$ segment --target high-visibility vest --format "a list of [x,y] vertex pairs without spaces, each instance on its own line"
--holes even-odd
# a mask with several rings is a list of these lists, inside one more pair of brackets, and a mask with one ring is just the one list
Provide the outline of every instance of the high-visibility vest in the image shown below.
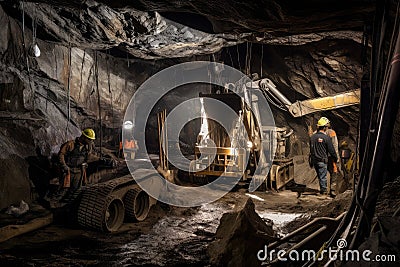
[[134,149],[135,147],[135,141],[133,140],[125,140],[124,144],[124,148],[127,149]]

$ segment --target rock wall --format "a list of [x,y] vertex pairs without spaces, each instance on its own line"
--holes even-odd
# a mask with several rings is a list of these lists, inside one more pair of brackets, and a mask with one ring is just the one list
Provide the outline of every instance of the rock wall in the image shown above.
[[[2,22],[0,44],[0,121],[0,158],[7,165],[1,166],[2,178],[3,183],[0,189],[1,204],[0,209],[12,204],[18,204],[17,198],[21,198],[21,194],[12,192],[30,192],[30,185],[28,177],[28,159],[34,157],[45,157],[50,158],[53,153],[57,153],[61,143],[80,135],[80,129],[84,127],[94,127],[99,135],[100,115],[104,132],[104,142],[111,139],[118,140],[118,132],[110,135],[108,129],[120,128],[125,108],[134,92],[143,81],[163,65],[141,60],[130,60],[113,57],[106,53],[96,52],[92,50],[75,47],[67,47],[38,39],[36,40],[41,52],[41,57],[25,56],[23,43],[28,48],[32,43],[32,32],[25,27],[25,38],[23,38],[21,23],[8,16],[0,5],[0,21]],[[20,169],[18,173],[9,166]],[[42,179],[49,179],[44,174]]]
[[[80,135],[80,128],[93,127],[99,136],[102,132],[102,145],[117,147],[120,136],[120,129],[126,107],[137,88],[149,77],[158,71],[176,63],[195,59],[203,60],[209,56],[172,60],[144,60],[111,50],[96,51],[82,46],[67,46],[47,40],[35,39],[42,54],[38,58],[24,53],[24,42],[27,52],[33,43],[32,31],[27,27],[23,28],[21,22],[10,17],[0,5],[0,19],[2,23],[0,45],[0,120],[8,122],[0,124],[0,158],[7,160],[9,167],[15,162],[16,166],[22,166],[18,161],[34,162],[33,158],[40,158],[43,164],[42,157],[50,159],[53,153],[57,153],[61,144]],[[11,180],[15,179],[15,173],[5,173],[4,177],[6,186],[2,187],[1,196],[5,198],[1,203],[0,209],[11,204],[16,204],[13,199],[7,197],[15,188]],[[52,178],[42,171],[42,177],[31,177],[38,184],[46,184],[44,180]],[[26,192],[30,191],[28,172],[20,173],[26,182],[22,185]],[[155,142],[157,135],[155,121],[149,139]],[[99,137],[95,143],[99,145]]]
[[22,158],[15,155],[11,155],[10,157],[0,160],[0,170],[1,168],[0,177],[0,210],[7,207],[11,204],[18,205],[22,199],[26,202],[30,203],[32,199],[31,194],[31,188],[30,181],[28,178],[28,165],[26,161]]

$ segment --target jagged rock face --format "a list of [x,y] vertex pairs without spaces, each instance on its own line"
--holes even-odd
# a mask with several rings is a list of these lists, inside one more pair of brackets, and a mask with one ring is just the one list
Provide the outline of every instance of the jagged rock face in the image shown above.
[[[223,1],[173,1],[167,0],[154,2],[144,1],[135,1],[132,5],[146,10],[187,12],[200,14],[208,18],[213,24],[216,32],[229,32],[233,31],[270,33],[276,36],[291,34],[319,32],[347,29],[354,29],[363,24],[368,15],[372,15],[374,11],[375,1],[292,1],[288,0],[282,1],[273,1],[275,0],[245,2],[233,0]],[[123,1],[116,1],[113,5],[123,4],[130,5]]]
[[210,34],[196,30],[164,18],[158,12],[145,12],[134,9],[118,10],[113,9],[108,6],[92,1],[87,1],[78,9],[67,7],[56,7],[50,4],[25,3],[23,6],[17,3],[5,3],[4,7],[12,14],[20,14],[25,11],[27,21],[34,20],[39,28],[38,35],[48,39],[55,40],[66,45],[99,50],[115,47],[136,57],[148,59],[184,57],[200,54],[209,54],[217,52],[221,47],[233,45],[241,41],[245,34]]
[[[41,3],[27,2],[23,5],[15,1],[7,1],[2,4],[9,14],[19,19],[25,11],[27,27],[31,27],[31,20],[35,21],[38,28],[38,36],[67,45],[93,49],[105,49],[113,47],[137,57],[149,59],[183,57],[200,54],[209,54],[217,52],[222,48],[246,41],[274,44],[299,45],[325,39],[346,39],[361,41],[361,34],[364,24],[370,24],[375,7],[374,1],[332,1],[332,5],[316,1],[312,3],[299,1],[294,4],[290,1],[273,1],[244,3],[233,1],[210,2],[174,1],[159,1],[155,3],[147,1],[134,1],[130,2],[120,1],[82,1]],[[188,23],[191,27],[176,22]]]
[[[212,32],[228,33],[235,32],[254,32],[271,33],[275,36],[290,34],[311,33],[329,31],[356,29],[363,26],[366,20],[370,20],[374,13],[376,1],[366,0],[356,0],[302,1],[293,1],[289,0],[279,1],[274,0],[245,2],[233,0],[217,1],[179,1],[175,0],[147,1],[142,0],[136,1],[120,1],[98,0],[99,3],[103,3],[115,9],[124,9],[133,8],[145,11],[156,11],[161,13],[165,13],[183,20],[186,14],[200,15],[204,19],[198,21],[204,24],[208,22],[212,23]],[[60,6],[82,7],[87,1],[81,1],[77,0],[71,1],[58,0],[51,3]],[[46,0],[42,0],[38,2],[49,2]],[[197,24],[198,28],[202,26]]]

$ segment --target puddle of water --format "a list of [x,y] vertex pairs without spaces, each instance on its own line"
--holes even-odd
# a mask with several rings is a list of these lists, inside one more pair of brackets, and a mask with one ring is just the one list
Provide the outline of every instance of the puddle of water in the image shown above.
[[158,266],[168,266],[184,262],[188,265],[197,265],[201,266],[208,263],[207,247],[217,229],[220,219],[224,213],[230,210],[229,206],[214,203],[201,206],[193,215],[185,216],[170,216],[163,218],[152,228],[151,232],[147,234],[143,234],[136,239],[120,247],[121,251],[117,256],[124,259],[119,262],[122,266],[132,265],[132,263],[144,265],[155,264]]
[[[187,216],[169,216],[161,219],[152,229],[150,233],[142,235],[136,239],[120,247],[121,251],[116,257],[125,259],[118,263],[122,266],[127,266],[133,263],[136,265],[145,265],[154,264],[158,266],[167,266],[184,263],[187,265],[197,265],[201,266],[208,263],[207,247],[218,227],[221,218],[223,214],[232,210],[231,206],[227,204],[213,203],[202,206],[191,215]],[[274,230],[280,235],[284,234],[281,229],[289,222],[303,215],[302,213],[286,213],[270,211],[257,211],[261,218],[272,221]]]

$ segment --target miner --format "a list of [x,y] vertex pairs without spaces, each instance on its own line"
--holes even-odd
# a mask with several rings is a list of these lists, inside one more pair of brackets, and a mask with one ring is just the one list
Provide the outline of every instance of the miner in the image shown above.
[[[330,175],[331,182],[330,183],[330,195],[333,197],[337,196],[336,195],[337,183],[340,177],[340,175],[338,165],[340,161],[340,159],[335,160],[333,157],[329,156],[328,159],[328,164],[327,168]],[[327,135],[331,138],[334,149],[335,149],[336,155],[339,155],[339,149],[337,136],[336,132],[332,129],[331,124],[331,123],[326,117],[322,117],[329,122],[327,124],[326,123],[327,129],[325,133]]]
[[314,167],[316,171],[320,186],[320,194],[324,195],[328,195],[327,188],[327,171],[328,157],[331,156],[336,163],[338,159],[338,157],[333,146],[333,144],[331,139],[332,138],[325,134],[328,128],[329,120],[323,116],[317,123],[317,132],[313,134],[310,138],[310,150],[311,160]]
[[93,129],[87,128],[82,131],[82,135],[78,137],[74,140],[71,140],[61,145],[60,150],[58,154],[59,163],[61,168],[62,176],[60,180],[60,190],[64,195],[66,191],[74,192],[83,185],[87,184],[86,170],[88,165],[87,162],[89,154],[92,153],[94,145],[93,141],[95,140],[95,133]]

